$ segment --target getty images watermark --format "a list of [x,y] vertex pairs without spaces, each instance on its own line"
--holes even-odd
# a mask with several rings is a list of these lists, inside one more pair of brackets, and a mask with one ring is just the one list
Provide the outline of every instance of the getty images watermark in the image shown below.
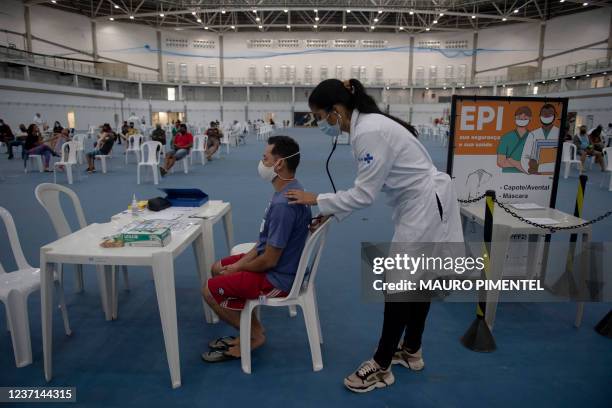
[[486,245],[482,242],[452,243],[362,243],[361,261],[362,267],[362,293],[365,301],[414,301],[435,299],[459,302],[473,302],[478,294],[485,292],[500,292],[500,301],[543,302],[556,302],[565,300],[586,301],[612,301],[612,285],[606,285],[611,279],[612,243],[592,243],[588,245],[578,245],[567,242],[537,242],[516,240],[510,242],[493,242]]

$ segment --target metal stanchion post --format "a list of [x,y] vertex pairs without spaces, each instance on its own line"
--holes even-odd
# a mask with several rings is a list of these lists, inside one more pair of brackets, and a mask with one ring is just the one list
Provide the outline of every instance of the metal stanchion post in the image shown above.
[[[490,352],[495,350],[496,346],[494,338],[485,320],[486,306],[486,291],[479,294],[479,300],[477,304],[476,317],[461,339],[462,344],[467,348],[473,351],[484,352]],[[485,195],[484,245],[484,266],[483,271],[485,280],[489,278],[491,265],[491,261],[490,257],[492,244],[493,222],[493,215],[495,204],[495,191],[489,189]]]

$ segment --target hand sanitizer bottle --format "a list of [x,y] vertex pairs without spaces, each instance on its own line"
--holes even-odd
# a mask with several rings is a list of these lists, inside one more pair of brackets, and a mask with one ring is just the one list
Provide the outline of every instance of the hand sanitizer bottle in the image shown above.
[[137,216],[138,214],[138,202],[137,202],[135,194],[133,194],[133,197],[131,205],[131,212],[133,216]]

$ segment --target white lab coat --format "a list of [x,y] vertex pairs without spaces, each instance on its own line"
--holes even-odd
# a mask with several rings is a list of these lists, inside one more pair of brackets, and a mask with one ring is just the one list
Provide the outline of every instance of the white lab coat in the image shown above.
[[[325,215],[333,214],[341,220],[353,211],[369,206],[374,202],[379,191],[383,191],[387,197],[387,202],[393,209],[392,219],[395,227],[393,242],[464,242],[457,198],[453,183],[448,175],[437,170],[424,146],[411,133],[398,123],[380,114],[361,114],[354,109],[351,119],[351,144],[354,156],[358,163],[358,173],[352,188],[334,193],[319,194],[317,200],[320,212]],[[443,208],[443,218],[441,221],[436,198],[437,193]]]
[[[527,172],[529,168],[529,159],[537,160],[538,157],[536,149],[536,141],[541,140],[553,140],[558,141],[559,135],[559,127],[553,126],[549,132],[548,138],[541,127],[531,131],[526,138],[521,159],[521,167]],[[554,162],[550,163],[543,163],[538,165],[538,172],[554,172],[555,166]]]

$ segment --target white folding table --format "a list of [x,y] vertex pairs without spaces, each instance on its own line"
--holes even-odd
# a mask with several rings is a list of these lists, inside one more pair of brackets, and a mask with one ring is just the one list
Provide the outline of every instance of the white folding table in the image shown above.
[[[184,214],[183,218],[194,223],[183,230],[172,232],[172,240],[165,247],[136,247],[104,248],[99,245],[103,238],[115,234],[124,226],[137,218],[126,212],[118,214],[112,218],[111,222],[103,224],[93,224],[42,247],[40,253],[41,299],[42,330],[45,377],[48,382],[52,377],[52,338],[53,296],[53,273],[57,264],[88,264],[96,266],[105,316],[108,321],[116,317],[116,308],[112,302],[114,290],[111,286],[113,267],[118,265],[135,266],[148,266],[152,268],[172,386],[177,389],[181,384],[176,307],[176,299],[173,261],[191,244],[195,253],[198,277],[202,286],[210,274],[210,269],[215,259],[213,229],[215,223],[223,219],[227,246],[231,249],[233,245],[233,229],[230,203],[213,201]],[[207,322],[216,322],[217,318],[207,305],[203,302]]]
[[[489,279],[497,280],[502,278],[504,266],[511,236],[515,234],[538,235],[545,235],[550,234],[549,230],[536,227],[522,221],[512,216],[496,204],[493,215],[493,232],[490,257],[491,261],[491,271]],[[515,213],[525,218],[550,218],[559,222],[553,227],[571,227],[585,223],[585,220],[552,208],[521,210],[510,208]],[[473,221],[480,225],[484,225],[485,211],[483,202],[460,207],[464,231],[468,220]],[[581,242],[582,248],[580,262],[580,267],[585,270],[589,262],[588,255],[588,248],[592,233],[591,225],[565,231],[581,235]],[[488,290],[486,298],[486,305],[485,320],[491,331],[494,325],[499,294],[499,290]],[[579,301],[575,322],[576,327],[580,326],[583,312],[584,303]],[[534,256],[529,256],[528,260],[532,265],[536,261]]]

